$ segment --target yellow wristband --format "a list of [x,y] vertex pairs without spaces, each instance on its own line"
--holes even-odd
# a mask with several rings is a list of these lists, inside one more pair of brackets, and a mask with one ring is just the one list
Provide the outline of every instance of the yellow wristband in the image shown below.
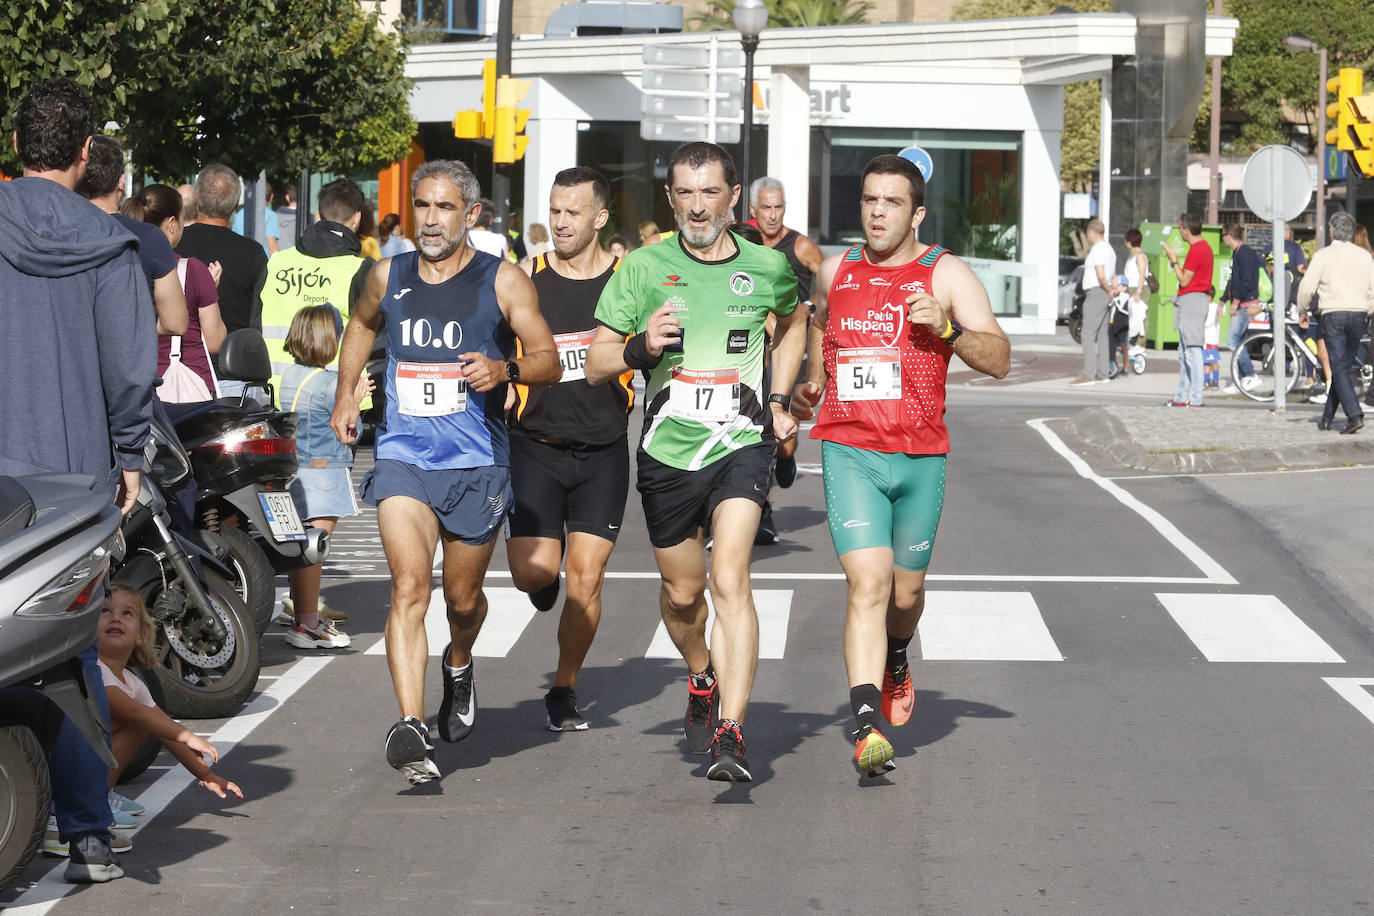
[[947,317],[946,329],[939,337],[940,340],[947,340],[954,332],[953,325]]

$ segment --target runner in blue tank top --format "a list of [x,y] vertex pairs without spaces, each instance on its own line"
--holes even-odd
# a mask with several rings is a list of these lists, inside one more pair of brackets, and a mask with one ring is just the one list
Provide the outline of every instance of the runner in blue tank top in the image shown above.
[[500,528],[512,504],[508,443],[503,413],[508,381],[537,386],[556,384],[561,376],[560,360],[530,279],[515,266],[470,247],[467,236],[480,211],[480,186],[465,163],[440,159],[420,166],[411,180],[419,250],[381,261],[369,276],[366,290],[352,314],[340,349],[340,392],[330,424],[341,441],[349,444],[357,439],[358,411],[352,391],[371,351],[383,314],[387,330],[386,409],[377,433],[375,466],[361,484],[362,499],[378,506],[379,528],[392,575],[391,608],[386,627],[387,656],[402,718],[388,731],[385,757],[415,785],[439,776],[425,720],[423,678],[429,652],[424,621],[430,598],[432,557],[440,540],[444,550],[443,583],[451,640],[441,659],[440,737],[460,741],[472,731],[476,707],[471,651],[488,609],[481,587]]

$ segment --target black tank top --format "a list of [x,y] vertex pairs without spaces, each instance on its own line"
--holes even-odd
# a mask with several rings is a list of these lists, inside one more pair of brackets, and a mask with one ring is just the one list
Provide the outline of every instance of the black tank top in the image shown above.
[[796,242],[800,235],[799,231],[792,229],[787,229],[781,240],[774,249],[782,253],[796,276],[798,283],[798,297],[799,301],[805,302],[810,300],[814,277],[813,273],[798,257],[795,250]]
[[566,279],[547,263],[547,255],[539,255],[535,260],[531,277],[538,295],[540,309],[554,336],[563,369],[562,381],[553,387],[539,388],[516,384],[517,401],[508,418],[512,431],[552,442],[609,445],[626,435],[627,420],[633,401],[630,371],[600,386],[589,385],[585,379],[585,362],[588,345],[596,331],[595,311],[600,294],[621,262],[619,258],[600,276],[585,280]]

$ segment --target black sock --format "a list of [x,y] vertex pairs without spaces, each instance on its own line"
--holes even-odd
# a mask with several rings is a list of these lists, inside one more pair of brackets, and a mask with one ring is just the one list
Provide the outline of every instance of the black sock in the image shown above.
[[862,684],[851,688],[850,694],[851,707],[854,713],[859,732],[873,725],[872,721],[881,705],[881,692],[875,684]]
[[892,669],[907,662],[907,649],[914,636],[904,638],[898,638],[888,634],[887,639],[887,668]]
[[712,664],[708,663],[707,667],[702,672],[695,674],[690,674],[692,686],[701,691],[709,690],[716,680],[715,672]]

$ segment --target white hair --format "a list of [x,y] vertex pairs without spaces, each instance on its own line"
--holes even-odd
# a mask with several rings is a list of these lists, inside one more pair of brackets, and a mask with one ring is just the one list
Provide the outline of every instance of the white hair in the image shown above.
[[764,176],[752,181],[750,188],[750,203],[757,206],[759,195],[762,191],[775,189],[785,196],[785,190],[782,181],[774,177],[768,176]]

